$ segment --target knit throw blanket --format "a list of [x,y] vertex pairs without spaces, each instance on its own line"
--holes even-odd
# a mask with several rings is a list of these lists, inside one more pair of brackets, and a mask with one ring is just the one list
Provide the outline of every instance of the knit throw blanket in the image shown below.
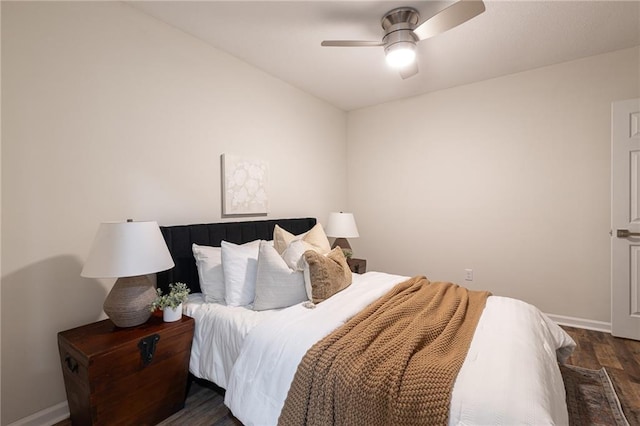
[[299,365],[279,419],[279,425],[442,425],[447,423],[453,384],[465,358],[478,321],[490,293],[468,290],[455,284],[439,282],[431,283],[424,277],[414,277],[398,285],[345,324],[310,348]]

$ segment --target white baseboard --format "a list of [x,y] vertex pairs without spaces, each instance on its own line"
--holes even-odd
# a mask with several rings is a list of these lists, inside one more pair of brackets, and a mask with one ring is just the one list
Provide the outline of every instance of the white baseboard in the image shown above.
[[602,332],[611,333],[611,323],[586,319],[551,314],[547,314],[548,317],[558,324],[572,327],[585,329],[597,331]]
[[40,411],[10,424],[7,426],[50,426],[61,421],[69,418],[70,414],[67,401],[64,401],[60,403]]

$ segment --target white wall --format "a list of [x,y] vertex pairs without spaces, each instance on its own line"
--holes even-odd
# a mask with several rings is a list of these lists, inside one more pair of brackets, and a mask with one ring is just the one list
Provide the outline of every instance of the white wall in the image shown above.
[[[492,290],[494,294],[516,297],[539,306],[545,312],[605,322],[610,322],[610,102],[640,96],[640,48],[632,48],[442,91],[349,113],[348,136],[349,208],[355,213],[362,237],[352,242],[357,256],[368,258],[368,268],[412,275],[423,274],[433,280],[453,281],[475,288]],[[463,269],[473,268],[475,281],[465,283]]]
[[[2,122],[0,117],[0,201],[2,199],[1,192],[1,179],[2,163],[1,159],[2,145]],[[2,371],[1,367],[2,363],[2,355],[1,357],[2,349],[2,339],[1,326],[0,329],[0,382],[1,384]],[[2,64],[1,56],[1,45],[0,47],[0,100],[1,98],[2,87],[1,82],[2,69],[1,62]],[[2,316],[2,308],[1,310],[2,303],[1,280],[0,283],[0,320]],[[0,242],[2,241],[1,225],[2,221],[2,210],[0,204]],[[0,243],[0,278],[2,275],[2,261],[1,263],[2,244]],[[1,32],[2,12],[2,8],[0,6],[0,34]],[[0,402],[0,419],[2,418],[2,405]],[[2,390],[0,385],[0,401],[2,400]],[[1,118],[1,109],[2,109],[0,104],[0,116]]]
[[173,224],[220,221],[220,153],[254,156],[270,162],[270,218],[312,216],[324,221],[330,212],[346,206],[346,113],[339,110],[123,4],[114,2],[2,2],[2,321],[2,425],[66,400],[57,350],[56,332],[103,318],[101,306],[111,283],[79,278],[79,272],[100,221],[131,218]]

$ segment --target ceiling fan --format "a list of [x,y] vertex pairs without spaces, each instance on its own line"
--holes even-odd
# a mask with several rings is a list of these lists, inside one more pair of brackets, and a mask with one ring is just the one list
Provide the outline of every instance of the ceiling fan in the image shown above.
[[391,67],[398,68],[403,80],[418,73],[418,68],[416,60],[416,46],[417,42],[444,32],[457,26],[471,19],[485,11],[485,4],[480,0],[460,0],[418,25],[420,17],[416,9],[408,7],[395,8],[384,15],[381,22],[385,33],[381,41],[333,40],[322,41],[321,46],[330,47],[384,47],[387,62]]

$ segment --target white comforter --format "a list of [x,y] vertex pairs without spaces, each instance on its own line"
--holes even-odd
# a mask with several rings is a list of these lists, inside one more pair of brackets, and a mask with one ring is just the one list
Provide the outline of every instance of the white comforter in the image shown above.
[[216,303],[205,303],[201,293],[191,294],[184,308],[184,313],[196,320],[189,367],[191,373],[197,377],[211,381],[221,387],[226,388],[229,375],[234,364],[239,355],[245,338],[254,327],[261,322],[268,320],[279,311],[256,311],[243,307],[235,307],[227,306]]
[[[455,425],[511,425],[522,424],[539,425],[546,424],[567,425],[568,421],[564,388],[556,358],[563,359],[571,352],[575,344],[569,336],[536,308],[519,300],[493,296],[488,301],[480,319],[467,356],[454,385],[449,422]],[[316,342],[344,323],[368,304],[408,277],[372,272],[359,276],[354,274],[354,283],[348,288],[310,310],[300,304],[283,310],[256,325],[247,336],[229,377],[225,402],[235,416],[247,426],[276,424],[298,365],[307,350]]]

